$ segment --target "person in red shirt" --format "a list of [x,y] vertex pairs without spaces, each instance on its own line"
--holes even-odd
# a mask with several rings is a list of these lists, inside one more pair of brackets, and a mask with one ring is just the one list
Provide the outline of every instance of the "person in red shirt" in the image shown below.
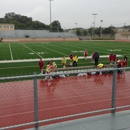
[[127,65],[127,58],[128,57],[124,56],[124,60],[122,62],[122,67],[126,67]]
[[39,61],[39,67],[41,71],[42,75],[43,73],[44,63],[42,59],[42,57]]
[[94,63],[94,59],[93,56],[95,52],[94,51],[91,55],[91,63]]
[[116,64],[117,59],[116,54],[113,54],[113,64]]
[[73,55],[72,52],[69,56],[70,60],[70,66],[74,65],[73,64]]
[[110,53],[108,58],[110,62],[110,66],[111,64],[112,66],[114,57],[113,53]]
[[117,59],[117,66],[119,69],[122,65],[122,61],[119,59]]
[[86,49],[84,52],[84,60],[87,60],[88,53]]

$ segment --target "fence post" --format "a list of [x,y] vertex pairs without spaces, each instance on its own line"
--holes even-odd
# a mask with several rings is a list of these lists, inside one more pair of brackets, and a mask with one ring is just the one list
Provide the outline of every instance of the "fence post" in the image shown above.
[[38,93],[37,88],[37,80],[36,73],[34,73],[33,83],[34,87],[34,119],[35,121],[36,122],[37,122],[36,124],[35,122],[35,127],[36,128],[38,128]]
[[117,78],[117,71],[116,68],[113,72],[113,78],[112,91],[112,101],[111,108],[115,108],[112,110],[111,109],[111,113],[115,113],[116,103],[116,92]]

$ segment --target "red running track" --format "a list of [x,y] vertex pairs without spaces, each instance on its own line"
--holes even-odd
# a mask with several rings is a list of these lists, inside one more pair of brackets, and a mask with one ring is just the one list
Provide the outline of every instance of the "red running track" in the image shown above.
[[[98,74],[98,76],[70,77],[55,79],[54,81],[46,82],[42,79],[37,81],[38,89],[38,108],[39,120],[43,120],[58,117],[87,112],[104,109],[108,108],[112,108],[111,107],[112,87],[113,77],[112,75],[105,75],[99,76]],[[26,123],[33,122],[34,120],[34,110],[33,87],[33,81],[31,80],[26,80],[28,81],[24,81],[10,82],[0,83],[0,128],[2,127],[9,126]],[[129,79],[130,73],[125,73],[125,75],[123,74],[118,76],[117,83],[116,106],[118,107],[119,106],[130,105],[130,81]],[[18,130],[22,129],[24,128],[18,128]],[[55,122],[50,122],[53,123]]]

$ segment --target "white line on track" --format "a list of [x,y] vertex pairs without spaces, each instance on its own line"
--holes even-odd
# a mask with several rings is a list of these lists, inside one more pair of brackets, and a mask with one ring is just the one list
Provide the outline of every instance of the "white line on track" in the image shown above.
[[43,57],[34,51],[25,45],[23,43],[22,45],[27,48],[40,57],[43,58]]
[[11,56],[11,60],[13,60],[12,50],[9,42],[9,47]]

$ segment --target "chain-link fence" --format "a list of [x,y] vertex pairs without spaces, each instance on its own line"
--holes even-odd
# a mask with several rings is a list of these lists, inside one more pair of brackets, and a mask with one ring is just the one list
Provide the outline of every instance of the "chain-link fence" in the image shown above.
[[45,125],[53,123],[85,117],[105,113],[114,113],[117,111],[126,110],[130,108],[130,82],[129,78],[130,74],[130,67],[124,68],[114,68],[92,69],[84,67],[76,67],[78,68],[64,69],[58,69],[54,71],[49,74],[37,74],[35,73],[32,75],[9,77],[1,77],[0,80],[0,130],[9,129],[20,129],[33,127],[37,127],[40,125]]

